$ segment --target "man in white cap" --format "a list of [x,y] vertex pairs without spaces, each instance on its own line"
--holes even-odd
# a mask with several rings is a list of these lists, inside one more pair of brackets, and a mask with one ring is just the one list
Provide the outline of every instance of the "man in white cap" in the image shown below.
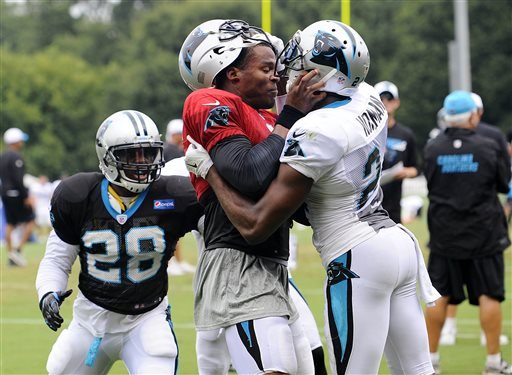
[[388,113],[388,134],[386,144],[386,151],[384,157],[381,183],[384,196],[383,197],[382,206],[388,213],[391,219],[397,223],[401,223],[401,207],[400,203],[402,195],[402,183],[403,179],[416,177],[418,175],[416,149],[416,142],[412,130],[402,124],[397,122],[395,114],[400,106],[400,100],[397,86],[391,82],[387,81],[383,81],[376,84],[375,87]]
[[[166,129],[166,141],[164,144],[164,159],[167,166],[163,169],[168,171],[168,175],[176,175],[176,168],[182,167],[188,177],[188,173],[182,159],[179,161],[175,159],[184,157],[182,139],[183,120],[178,118],[170,120]],[[168,274],[172,276],[179,276],[195,272],[195,267],[184,259],[180,243],[178,241],[175,251],[174,256],[170,259],[167,270]],[[172,163],[167,163],[172,160],[176,160]],[[165,175],[164,170],[163,173]]]
[[164,145],[164,159],[166,162],[170,160],[184,156],[183,146],[182,142],[183,138],[182,137],[183,121],[180,119],[174,119],[168,122],[166,133],[166,142]]
[[428,214],[429,242],[430,251],[428,269],[433,285],[442,295],[433,308],[427,309],[426,318],[431,358],[436,373],[440,373],[439,339],[446,315],[448,303],[460,304],[467,298],[471,305],[479,306],[481,327],[485,334],[487,353],[484,374],[512,374],[512,368],[501,356],[499,342],[502,324],[501,302],[505,300],[504,266],[503,252],[510,244],[505,216],[497,194],[508,192],[509,175],[497,143],[475,132],[478,124],[477,106],[468,91],[453,91],[444,101],[445,118],[448,128],[426,144],[424,154],[424,173],[427,180],[429,204]]
[[[26,261],[21,253],[23,245],[28,241],[33,230],[35,217],[33,209],[33,201],[29,194],[28,188],[24,186],[23,181],[25,173],[25,164],[20,152],[24,144],[28,139],[28,135],[18,128],[9,128],[4,134],[3,138],[7,149],[0,157],[0,163],[1,197],[4,207],[6,219],[5,240],[8,253],[9,266],[26,266]],[[13,231],[18,225],[23,225],[22,236],[16,245],[13,240]]]

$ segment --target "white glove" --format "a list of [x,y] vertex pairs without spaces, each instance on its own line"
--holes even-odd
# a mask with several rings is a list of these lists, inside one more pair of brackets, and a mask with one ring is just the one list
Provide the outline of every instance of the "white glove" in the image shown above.
[[197,177],[205,178],[213,164],[213,162],[205,148],[197,142],[189,135],[187,135],[187,140],[191,143],[187,150],[185,154],[185,163],[188,171],[195,174]]

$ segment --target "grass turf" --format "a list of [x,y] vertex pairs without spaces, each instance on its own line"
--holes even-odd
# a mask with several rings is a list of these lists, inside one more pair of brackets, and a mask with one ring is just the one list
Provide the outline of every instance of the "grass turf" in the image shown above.
[[[38,264],[44,252],[44,244],[32,243],[26,247],[25,253],[30,265],[25,268],[15,268],[7,267],[6,251],[3,245],[0,254],[0,374],[44,374],[48,354],[60,331],[56,333],[45,326],[39,310],[35,282]],[[457,345],[440,348],[443,375],[456,374],[461,375],[478,374],[482,373],[485,357],[485,348],[479,345],[479,331],[478,308],[463,303],[458,310],[458,330]],[[173,321],[179,344],[180,356],[179,374],[197,374],[195,355],[195,333],[193,323],[193,304],[192,275],[170,277],[169,297],[172,308]],[[323,334],[323,292],[324,272],[318,255],[311,244],[311,233],[309,227],[302,230],[293,228],[299,238],[298,267],[293,272],[293,278],[308,302],[316,318],[319,329]],[[511,303],[512,275],[512,252],[509,248],[505,254],[507,299],[502,305],[503,313],[503,330],[511,339],[512,315]],[[72,315],[72,302],[77,292],[78,261],[76,262],[69,284],[74,290],[73,295],[62,305],[62,314],[65,319],[64,328],[70,322]],[[416,235],[424,250],[428,235],[423,217],[408,225]],[[196,262],[196,248],[192,235],[187,235],[182,241],[182,251],[186,259],[192,263]],[[128,374],[127,370],[121,362],[117,362],[109,374]],[[503,357],[508,361],[512,360],[512,345],[502,347]],[[379,374],[390,374],[384,360]]]

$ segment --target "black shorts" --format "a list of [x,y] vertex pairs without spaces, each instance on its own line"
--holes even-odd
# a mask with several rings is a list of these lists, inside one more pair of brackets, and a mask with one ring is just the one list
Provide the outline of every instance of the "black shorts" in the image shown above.
[[454,259],[431,253],[428,262],[428,271],[433,285],[442,296],[450,296],[449,304],[459,304],[466,299],[466,292],[470,304],[475,305],[480,305],[478,300],[481,295],[485,295],[501,302],[505,300],[504,277],[504,258],[503,251],[489,256],[475,259]]
[[4,207],[5,216],[7,224],[13,225],[29,222],[35,219],[35,215],[33,210],[31,207],[27,207],[24,203],[24,199],[19,197],[8,197],[2,196],[2,200]]

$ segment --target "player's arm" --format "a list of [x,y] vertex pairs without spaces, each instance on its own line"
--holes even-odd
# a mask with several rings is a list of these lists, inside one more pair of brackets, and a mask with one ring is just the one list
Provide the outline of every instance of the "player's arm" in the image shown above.
[[312,186],[313,180],[304,176],[286,164],[281,164],[278,174],[260,201],[254,202],[241,195],[224,181],[213,165],[208,172],[206,179],[214,191],[224,210],[233,224],[249,244],[256,244],[264,241],[286,220],[300,207]]
[[220,175],[239,191],[247,195],[260,196],[268,187],[276,175],[280,165],[279,160],[284,144],[284,139],[294,123],[300,119],[313,108],[316,103],[325,98],[325,93],[317,91],[326,84],[321,81],[313,84],[309,83],[319,72],[312,70],[295,81],[288,92],[284,108],[276,120],[276,125],[272,134],[260,143],[253,146],[247,137],[241,136],[230,137],[220,142],[210,151],[210,155]]
[[71,294],[72,290],[66,290],[69,276],[71,272],[72,266],[79,252],[79,246],[67,244],[58,237],[53,229],[48,237],[45,254],[39,266],[36,281],[36,288],[38,292],[40,308],[46,323],[52,330],[56,331],[63,323],[63,319],[59,312],[61,303]]

